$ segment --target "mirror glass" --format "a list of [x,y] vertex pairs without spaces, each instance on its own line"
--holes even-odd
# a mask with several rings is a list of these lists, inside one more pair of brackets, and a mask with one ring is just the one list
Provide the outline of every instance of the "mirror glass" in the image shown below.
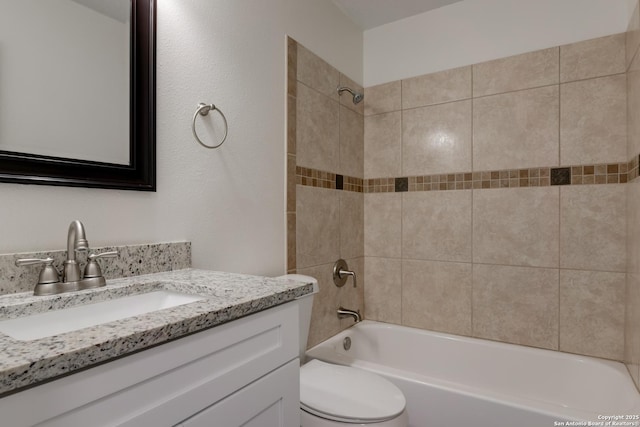
[[130,163],[129,146],[129,93],[131,0],[1,0],[0,5],[0,150],[127,165]]
[[0,0],[0,181],[16,183],[73,186],[155,191],[155,0]]

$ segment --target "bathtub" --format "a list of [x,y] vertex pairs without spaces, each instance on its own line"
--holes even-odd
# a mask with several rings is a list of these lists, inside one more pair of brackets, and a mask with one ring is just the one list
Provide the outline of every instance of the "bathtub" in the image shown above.
[[[397,385],[406,395],[410,427],[478,426],[497,427],[509,426],[534,427],[579,425],[640,426],[640,397],[625,366],[620,363],[588,357],[458,336],[369,321],[364,321],[308,350],[306,356],[328,362],[361,368],[382,375]],[[348,336],[351,340],[350,350],[343,349],[343,341]]]

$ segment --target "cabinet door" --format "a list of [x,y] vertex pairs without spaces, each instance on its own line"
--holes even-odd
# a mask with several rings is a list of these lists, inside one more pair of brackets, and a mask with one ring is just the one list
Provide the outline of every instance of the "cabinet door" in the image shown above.
[[37,425],[41,427],[151,427],[172,426],[224,399],[245,386],[292,360],[298,360],[298,305],[288,303],[192,335],[0,399],[0,427],[25,427]]
[[221,401],[215,404],[177,425],[176,427],[292,427],[300,426],[299,401],[299,361],[295,359],[282,367],[245,387]]

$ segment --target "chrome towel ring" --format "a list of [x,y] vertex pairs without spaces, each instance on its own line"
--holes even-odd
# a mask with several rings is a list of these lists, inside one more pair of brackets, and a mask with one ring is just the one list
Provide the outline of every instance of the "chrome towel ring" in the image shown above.
[[[193,135],[197,142],[204,147],[210,149],[214,149],[220,147],[225,141],[227,137],[228,133],[228,126],[226,118],[222,111],[217,108],[214,104],[208,104],[200,103],[193,117],[192,124],[192,129]],[[217,111],[222,118],[224,123],[224,135],[221,142],[218,144],[213,146],[207,145],[201,141],[197,134],[195,126],[197,115],[206,116],[211,110]]]

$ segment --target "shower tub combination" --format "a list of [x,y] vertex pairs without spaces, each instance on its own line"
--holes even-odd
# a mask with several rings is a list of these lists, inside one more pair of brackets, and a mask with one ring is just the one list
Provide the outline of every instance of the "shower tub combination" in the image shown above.
[[[308,357],[339,364],[361,368],[382,375],[398,386],[406,396],[410,427],[491,426],[539,427],[569,425],[607,425],[608,420],[618,423],[612,425],[640,426],[640,397],[625,366],[620,363],[588,357],[421,330],[413,328],[368,321],[364,321],[309,350]],[[345,351],[344,340],[348,337],[352,346]]]

